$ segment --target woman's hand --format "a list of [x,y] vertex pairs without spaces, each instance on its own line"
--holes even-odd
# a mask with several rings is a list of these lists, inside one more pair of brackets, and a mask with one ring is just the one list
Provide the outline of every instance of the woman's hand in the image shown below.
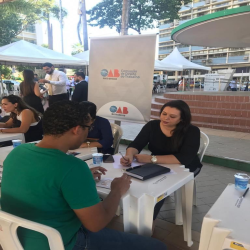
[[152,156],[151,155],[141,154],[137,154],[134,156],[137,162],[142,163],[151,163],[151,160]]
[[132,156],[134,155],[125,155],[123,159],[123,156],[120,160],[121,165],[125,166],[126,167],[132,166],[131,165],[134,157]]
[[103,175],[105,175],[107,170],[108,169],[106,169],[102,167],[93,167],[95,168],[90,168],[90,172],[91,171],[94,178],[94,179],[98,178],[98,180],[100,180],[103,173]]

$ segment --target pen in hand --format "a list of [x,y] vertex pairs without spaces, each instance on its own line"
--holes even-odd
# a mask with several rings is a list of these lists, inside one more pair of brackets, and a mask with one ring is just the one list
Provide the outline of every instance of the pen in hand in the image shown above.
[[[130,161],[126,159],[121,152],[119,152],[124,160],[127,162]],[[131,166],[131,164],[127,165],[130,166]]]

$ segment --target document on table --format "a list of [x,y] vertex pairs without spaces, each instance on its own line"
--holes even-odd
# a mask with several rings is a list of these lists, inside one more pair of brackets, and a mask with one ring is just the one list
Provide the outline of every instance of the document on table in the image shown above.
[[[119,155],[115,155],[113,156],[114,160],[113,167],[116,169],[121,169],[128,168],[123,166],[120,164],[120,162],[121,156]],[[139,163],[135,161],[133,161],[130,167],[134,167],[136,166],[143,165],[143,163]]]
[[96,186],[98,187],[110,189],[111,187],[111,182],[114,180],[111,178],[102,178],[101,180],[97,180],[96,182]]

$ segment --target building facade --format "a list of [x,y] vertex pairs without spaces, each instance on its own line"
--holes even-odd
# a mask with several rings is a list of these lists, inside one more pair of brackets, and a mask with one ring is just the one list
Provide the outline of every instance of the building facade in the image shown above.
[[[249,80],[250,70],[250,48],[211,48],[205,47],[184,45],[171,40],[171,33],[173,29],[187,21],[208,14],[228,9],[250,5],[250,0],[194,0],[181,8],[179,14],[180,19],[172,22],[165,20],[160,21],[159,34],[159,60],[163,59],[172,52],[172,51],[176,46],[183,56],[195,63],[211,67],[213,71],[220,69],[236,69],[234,76],[243,81]],[[206,72],[198,71],[192,71],[192,77],[202,78]],[[177,79],[180,73],[170,73],[168,78]],[[184,75],[189,73],[184,72]]]
[[26,26],[26,28],[16,37],[15,41],[22,40],[39,45],[41,45],[45,43],[47,43],[46,40],[46,31],[44,27],[45,26],[41,24],[43,23],[35,23],[37,24],[33,24]]

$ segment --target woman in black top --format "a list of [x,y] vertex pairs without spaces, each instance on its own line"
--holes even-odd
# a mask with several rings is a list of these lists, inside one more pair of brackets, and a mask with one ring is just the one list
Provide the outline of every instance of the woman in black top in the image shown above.
[[[129,166],[134,158],[141,163],[150,163],[150,162],[162,164],[182,164],[192,172],[194,172],[195,177],[199,173],[202,166],[197,154],[200,146],[200,131],[198,127],[191,125],[191,113],[188,105],[183,100],[175,100],[167,103],[161,108],[160,115],[160,120],[154,120],[147,123],[132,143],[131,142],[127,149],[125,159],[121,158],[121,164],[124,166]],[[156,204],[154,218],[155,220],[160,209],[164,202],[164,200]],[[141,150],[148,144],[148,148],[152,153],[152,155],[140,154]]]
[[10,113],[10,117],[8,121],[4,123],[0,123],[0,133],[24,133],[26,143],[29,142],[40,140],[43,138],[43,133],[41,116],[37,111],[32,108],[28,107],[19,96],[11,95],[2,98],[2,107],[5,112]]
[[31,70],[24,70],[23,73],[24,80],[20,85],[20,92],[23,99],[26,104],[33,108],[37,111],[42,114],[44,113],[44,111],[40,96],[41,94],[40,95],[39,83],[36,83],[34,80],[34,72]]

